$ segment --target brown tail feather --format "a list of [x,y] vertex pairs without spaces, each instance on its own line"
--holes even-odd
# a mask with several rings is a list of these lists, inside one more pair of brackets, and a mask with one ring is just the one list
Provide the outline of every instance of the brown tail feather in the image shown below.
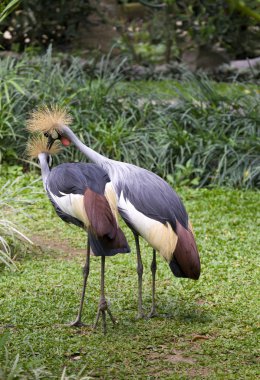
[[184,277],[194,279],[198,279],[200,275],[200,260],[199,255],[193,233],[189,230],[186,230],[177,220],[176,226],[176,230],[178,237],[177,245],[173,254],[173,259],[169,264],[174,274],[178,277]]
[[93,253],[97,256],[113,256],[119,253],[126,253],[130,252],[130,249],[123,233],[122,232],[123,238],[122,236],[119,243],[117,239],[112,240],[107,237],[100,238],[95,235],[90,231],[89,235],[90,241],[90,245]]

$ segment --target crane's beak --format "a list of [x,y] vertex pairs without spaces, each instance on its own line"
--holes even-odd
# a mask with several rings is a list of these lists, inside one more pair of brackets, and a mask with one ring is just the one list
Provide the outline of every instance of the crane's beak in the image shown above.
[[48,136],[47,146],[48,150],[50,150],[52,146],[55,141],[51,135]]

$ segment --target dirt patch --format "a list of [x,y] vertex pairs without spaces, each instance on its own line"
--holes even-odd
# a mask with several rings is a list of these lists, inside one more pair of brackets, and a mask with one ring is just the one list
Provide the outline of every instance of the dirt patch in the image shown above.
[[[163,352],[152,352],[147,355],[149,360],[153,363],[149,368],[151,376],[156,379],[166,378],[170,377],[174,373],[184,373],[180,366],[182,364],[188,364],[190,367],[187,369],[183,369],[186,373],[187,379],[197,378],[204,379],[211,378],[212,374],[212,370],[210,368],[204,367],[198,365],[196,359],[191,357],[185,356],[185,353],[179,350],[173,350],[169,353]],[[159,369],[157,364],[158,362],[162,363],[162,361],[167,362],[172,364],[171,368],[163,368]],[[157,360],[157,363],[153,362]],[[176,364],[176,366],[173,365]]]
[[202,379],[209,378],[213,377],[212,376],[212,370],[206,367],[194,367],[189,369],[188,369],[186,373],[188,378],[198,377]]
[[38,235],[32,235],[34,236],[30,236],[30,238],[33,242],[40,250],[44,252],[46,250],[58,251],[64,253],[64,255],[62,255],[62,259],[72,259],[73,257],[86,254],[86,249],[79,249],[71,246],[71,244],[69,240],[63,239],[57,239],[59,238],[48,240],[43,237],[44,236]]
[[181,351],[173,350],[171,352],[166,354],[167,353],[161,352],[162,353],[157,352],[153,352],[149,354],[148,355],[148,359],[151,360],[163,360],[167,361],[171,363],[178,363],[182,362],[183,363],[193,364],[197,361],[184,355]]
[[172,354],[166,355],[165,360],[166,360],[172,363],[176,363],[181,362],[190,364],[194,364],[196,361],[197,360],[187,357],[183,356],[180,352],[181,351],[174,350]]
[[158,368],[156,367],[152,367],[154,368],[150,368],[150,375],[152,379],[160,380],[163,379],[171,379],[173,378],[173,374],[176,373],[173,369],[161,369],[158,373]]
[[195,301],[197,305],[203,305],[207,302],[206,301],[202,299],[198,299]]

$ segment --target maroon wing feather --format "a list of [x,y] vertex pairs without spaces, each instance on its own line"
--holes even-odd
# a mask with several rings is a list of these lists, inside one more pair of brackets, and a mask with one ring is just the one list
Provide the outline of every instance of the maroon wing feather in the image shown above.
[[112,239],[114,239],[116,234],[117,228],[117,224],[108,202],[104,195],[95,192],[88,188],[84,194],[84,202],[85,210],[87,214],[90,224],[92,232],[96,235],[100,237],[108,236]]
[[112,255],[120,252],[124,253],[130,251],[126,238],[122,230],[118,226],[115,218],[112,212],[109,204],[107,200],[104,195],[95,192],[88,188],[84,194],[84,202],[85,210],[87,214],[90,224],[90,229],[92,236],[92,241],[94,246],[94,240],[96,247],[96,252],[93,252],[97,255],[101,255],[104,254],[108,255]]

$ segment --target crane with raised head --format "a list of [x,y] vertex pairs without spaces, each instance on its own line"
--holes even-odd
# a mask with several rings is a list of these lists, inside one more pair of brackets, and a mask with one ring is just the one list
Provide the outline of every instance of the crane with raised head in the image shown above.
[[43,136],[40,137],[32,138],[28,143],[27,150],[30,158],[38,158],[40,164],[44,188],[58,216],[67,223],[71,223],[86,230],[88,237],[86,261],[83,271],[83,286],[79,310],[76,320],[69,325],[74,326],[82,326],[81,317],[86,287],[90,264],[90,249],[95,256],[101,256],[101,291],[100,300],[94,326],[95,329],[102,314],[102,325],[104,333],[106,332],[106,311],[114,324],[115,320],[108,306],[105,296],[105,286],[104,282],[105,274],[105,258],[108,256],[113,256],[119,253],[131,252],[123,232],[118,225],[118,218],[116,196],[108,174],[98,165],[90,163],[63,163],[50,170],[51,155],[57,153],[58,150],[57,143],[48,149],[47,144],[47,139]]
[[185,208],[179,197],[169,184],[156,174],[143,168],[127,163],[116,161],[103,156],[84,144],[69,127],[72,121],[70,115],[63,109],[56,107],[49,108],[45,107],[33,112],[26,127],[31,131],[43,132],[48,139],[49,148],[58,138],[65,147],[72,143],[91,161],[103,169],[109,176],[117,197],[117,205],[120,214],[134,234],[137,256],[138,290],[138,317],[143,317],[142,298],[142,285],[143,267],[139,242],[140,235],[153,247],[153,257],[151,266],[152,276],[152,305],[149,317],[156,315],[155,304],[156,250],[166,260],[175,276],[197,280],[200,275],[200,259],[195,240],[194,234]]

